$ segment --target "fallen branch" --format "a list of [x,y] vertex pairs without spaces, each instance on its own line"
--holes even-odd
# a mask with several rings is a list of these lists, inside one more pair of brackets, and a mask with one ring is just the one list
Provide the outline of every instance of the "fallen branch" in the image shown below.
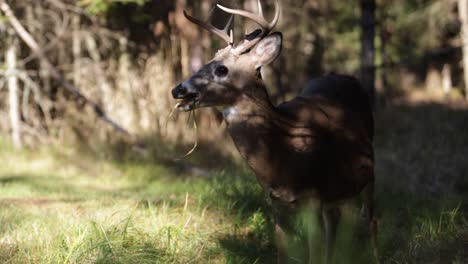
[[4,0],[0,0],[0,8],[11,25],[17,34],[26,44],[38,57],[50,71],[52,77],[61,83],[64,88],[78,98],[82,100],[87,104],[91,106],[98,117],[108,124],[118,132],[122,134],[134,144],[136,141],[134,136],[124,128],[111,119],[100,106],[83,95],[78,88],[74,86],[71,82],[67,81],[64,77],[52,64],[48,59],[38,44],[16,17],[13,13],[9,5]]

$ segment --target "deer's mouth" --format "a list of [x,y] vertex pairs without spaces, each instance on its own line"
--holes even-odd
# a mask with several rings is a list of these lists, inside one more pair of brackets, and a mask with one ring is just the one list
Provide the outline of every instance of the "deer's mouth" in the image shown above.
[[186,111],[190,111],[198,107],[199,105],[199,98],[198,94],[188,94],[178,102],[177,107],[179,110]]

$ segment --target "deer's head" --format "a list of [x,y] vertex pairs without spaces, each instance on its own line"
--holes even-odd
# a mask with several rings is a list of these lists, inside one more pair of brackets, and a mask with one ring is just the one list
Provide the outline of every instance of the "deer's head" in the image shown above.
[[[282,37],[281,33],[270,33],[279,20],[280,12],[279,0],[275,0],[275,16],[272,22],[268,22],[264,17],[260,0],[258,0],[259,14],[251,13],[243,10],[231,9],[218,5],[219,8],[226,12],[232,14],[225,28],[221,30],[211,25],[190,16],[184,12],[185,17],[195,24],[217,35],[228,42],[228,46],[220,50],[209,63],[205,65],[196,73],[188,79],[180,84],[172,90],[173,97],[180,100],[178,108],[182,110],[189,111],[199,107],[220,106],[228,106],[232,105],[252,88],[249,84],[255,83],[259,81],[261,67],[274,61],[281,51]],[[234,44],[232,28],[233,15],[239,15],[252,20],[260,26],[260,28],[245,36],[245,39],[238,45]]]

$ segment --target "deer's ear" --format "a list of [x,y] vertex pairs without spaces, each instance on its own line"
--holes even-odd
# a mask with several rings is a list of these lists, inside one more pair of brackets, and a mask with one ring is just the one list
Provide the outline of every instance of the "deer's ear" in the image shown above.
[[270,35],[261,40],[253,49],[250,53],[252,58],[254,61],[256,69],[258,69],[273,62],[277,58],[281,51],[282,47],[282,34],[278,32]]

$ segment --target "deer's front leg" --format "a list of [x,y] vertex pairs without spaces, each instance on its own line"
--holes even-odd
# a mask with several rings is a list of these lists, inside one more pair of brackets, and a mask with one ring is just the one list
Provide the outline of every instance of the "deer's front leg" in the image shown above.
[[374,189],[374,181],[370,182],[364,189],[362,195],[363,193],[363,206],[361,210],[361,214],[369,230],[369,235],[372,247],[374,257],[377,263],[379,263],[379,257],[377,243],[378,221],[374,214],[375,214],[374,209],[375,204]]
[[291,189],[287,188],[280,188],[274,189],[270,188],[268,191],[269,196],[268,200],[272,206],[274,215],[275,223],[276,247],[277,245],[278,254],[277,263],[288,263],[290,259],[287,254],[289,249],[288,244],[288,240],[287,233],[291,233],[294,231],[296,231],[292,220],[296,217],[301,208],[303,204],[298,202],[298,198],[296,194]]
[[294,226],[294,220],[297,216],[298,210],[297,204],[293,202],[286,203],[276,201],[273,206],[273,210],[275,223],[275,241],[277,249],[277,263],[294,263],[288,255],[288,251],[291,249],[289,243],[289,235],[294,233],[296,230]]
[[279,204],[277,201],[273,201],[270,193],[268,200],[273,210],[274,221],[275,225],[275,243],[277,250],[277,263],[280,264],[284,263],[288,263],[288,253],[287,255],[288,247],[288,239],[286,231],[289,227],[288,213],[285,209],[283,205]]
[[322,217],[324,233],[325,233],[325,243],[326,241],[325,250],[325,256],[326,260],[325,263],[330,263],[332,262],[334,243],[335,245],[336,235],[337,229],[341,215],[339,207],[331,205],[327,205],[321,204],[321,209],[320,207]]
[[285,231],[284,230],[280,220],[280,217],[276,211],[275,213],[275,242],[277,250],[277,262],[278,264],[287,263],[287,236]]

